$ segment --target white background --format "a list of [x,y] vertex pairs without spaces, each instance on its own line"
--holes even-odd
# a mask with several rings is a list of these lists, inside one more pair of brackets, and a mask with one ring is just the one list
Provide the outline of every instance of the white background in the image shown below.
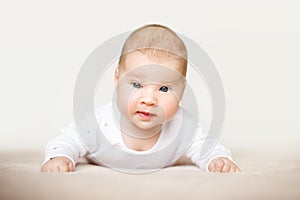
[[113,36],[149,23],[159,23],[168,26],[174,30],[189,37],[202,46],[214,62],[223,80],[227,101],[227,110],[222,142],[231,148],[254,148],[258,145],[271,144],[283,144],[280,148],[288,147],[290,141],[300,142],[299,129],[300,97],[299,93],[300,77],[300,7],[298,1],[263,1],[240,1],[167,1],[158,0],[146,1],[42,1],[12,1],[0,2],[0,151],[23,149],[28,150],[43,149],[47,142],[58,134],[58,131],[72,120],[73,91],[76,78],[81,66],[90,53],[100,44]]

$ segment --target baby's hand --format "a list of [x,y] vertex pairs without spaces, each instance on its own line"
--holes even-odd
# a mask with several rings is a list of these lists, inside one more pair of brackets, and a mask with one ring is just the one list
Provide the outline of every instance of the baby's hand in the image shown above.
[[219,172],[223,173],[230,172],[240,172],[240,170],[238,166],[230,160],[227,158],[223,157],[219,157],[211,161],[208,167],[209,171],[212,172]]
[[60,156],[58,157],[52,158],[52,159],[48,161],[42,166],[41,171],[42,172],[49,172],[54,173],[69,172],[73,171],[73,165],[72,161],[68,158],[66,157]]

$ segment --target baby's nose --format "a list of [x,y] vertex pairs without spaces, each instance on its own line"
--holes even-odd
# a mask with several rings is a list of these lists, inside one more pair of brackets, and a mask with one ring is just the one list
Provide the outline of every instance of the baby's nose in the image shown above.
[[153,106],[157,105],[157,99],[155,93],[155,91],[151,88],[145,88],[142,94],[140,101],[141,104],[144,104],[148,106]]

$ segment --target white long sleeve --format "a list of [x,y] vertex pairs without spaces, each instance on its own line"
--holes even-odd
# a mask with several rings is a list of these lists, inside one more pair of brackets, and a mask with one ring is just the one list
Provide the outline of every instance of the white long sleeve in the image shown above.
[[[52,158],[62,156],[69,158],[73,162],[74,166],[77,164],[79,157],[85,156],[90,157],[97,156],[99,163],[106,165],[102,161],[110,158],[110,154],[114,155],[114,152],[106,152],[104,156],[100,147],[106,147],[105,141],[99,140],[95,147],[96,151],[89,152],[90,147],[94,145],[97,137],[86,140],[84,144],[73,122],[61,130],[59,135],[57,136],[46,145],[45,158],[43,164]],[[190,147],[186,151],[185,155],[190,158],[192,162],[200,168],[208,171],[208,165],[214,158],[221,157],[226,157],[232,161],[231,154],[229,150],[220,144],[215,142],[214,139],[207,136],[199,125],[196,130],[194,139]],[[123,150],[128,148],[124,145],[122,147],[122,138],[120,135],[118,127],[116,126],[111,114],[111,108],[110,104],[105,105],[97,110],[96,115],[99,126],[101,130],[112,146],[120,146]],[[173,124],[180,126],[180,113],[176,113],[179,117],[174,117],[172,123],[173,123],[170,129],[165,129],[164,135],[156,146],[153,151],[157,150],[174,139],[171,133],[176,133],[177,127]],[[203,146],[208,143],[212,145],[210,151],[204,152]],[[179,158],[171,152],[167,159],[172,160],[172,156],[175,159]],[[141,152],[136,152],[133,154],[138,154]],[[113,155],[111,159],[116,159]]]
[[[192,144],[189,148],[186,153],[186,156],[190,158],[192,162],[200,168],[209,171],[208,168],[210,162],[214,159],[218,157],[225,157],[231,160],[232,162],[231,153],[226,147],[215,141],[215,139],[211,138],[205,134],[200,126],[198,126],[198,129],[194,140]],[[203,146],[205,142],[207,142],[211,144],[215,144],[216,145],[211,145],[211,150],[207,152],[203,152]]]
[[87,152],[86,148],[83,146],[81,141],[75,128],[74,123],[71,123],[71,124],[61,130],[59,135],[57,136],[47,144],[45,152],[45,158],[43,164],[52,158],[60,156],[63,156],[68,158],[72,161],[74,166],[75,166],[78,161],[79,157],[80,157],[84,156]]

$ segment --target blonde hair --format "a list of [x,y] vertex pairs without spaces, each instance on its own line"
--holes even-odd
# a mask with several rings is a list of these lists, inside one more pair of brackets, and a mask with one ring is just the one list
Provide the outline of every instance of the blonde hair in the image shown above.
[[136,51],[139,51],[147,56],[152,59],[160,60],[167,60],[174,59],[179,60],[182,64],[182,70],[185,76],[187,65],[187,51],[185,45],[176,33],[169,28],[158,24],[150,24],[139,28],[132,33],[130,35],[125,42],[123,47],[119,61],[119,67],[123,65],[126,58],[126,54]]

